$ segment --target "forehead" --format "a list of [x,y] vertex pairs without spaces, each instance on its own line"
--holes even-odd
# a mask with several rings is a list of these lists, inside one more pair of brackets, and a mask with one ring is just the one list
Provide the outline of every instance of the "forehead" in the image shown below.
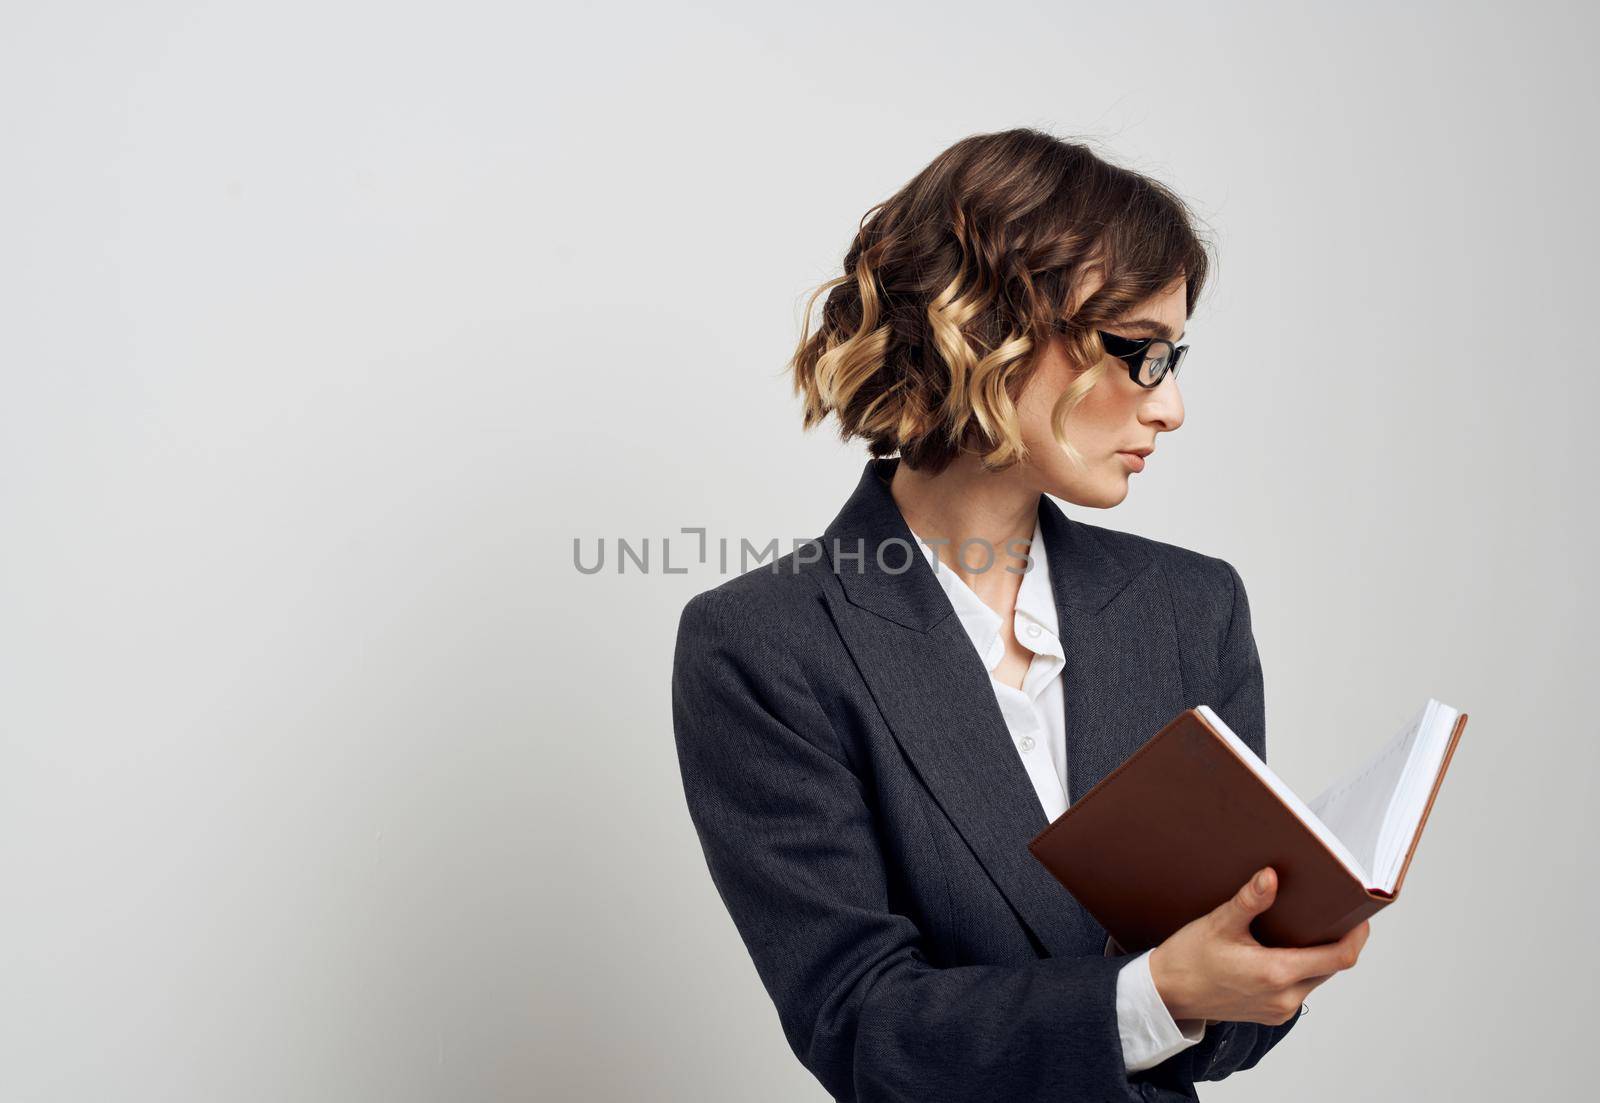
[[[1121,316],[1126,319],[1146,318],[1160,323],[1169,329],[1174,337],[1183,332],[1187,321],[1187,277],[1179,274],[1160,291],[1124,311]],[[1104,281],[1103,273],[1096,267],[1090,267],[1080,280],[1069,298],[1066,312],[1070,315],[1085,300],[1099,290]]]
[[1127,319],[1146,319],[1160,323],[1170,330],[1170,335],[1175,337],[1184,331],[1187,320],[1187,288],[1185,279],[1180,276],[1159,292],[1130,307],[1122,316]]

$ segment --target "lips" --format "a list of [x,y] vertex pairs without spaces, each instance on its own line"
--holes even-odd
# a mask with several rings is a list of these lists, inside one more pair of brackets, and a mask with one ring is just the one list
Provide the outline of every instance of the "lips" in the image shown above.
[[1145,461],[1144,457],[1136,453],[1130,452],[1120,452],[1116,454],[1125,460],[1129,465],[1132,471],[1137,472],[1142,471],[1145,466]]

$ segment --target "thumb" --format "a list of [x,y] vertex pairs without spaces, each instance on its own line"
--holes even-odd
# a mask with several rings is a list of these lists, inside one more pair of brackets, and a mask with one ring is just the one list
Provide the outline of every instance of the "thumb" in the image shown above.
[[1277,882],[1275,870],[1268,866],[1261,869],[1225,903],[1216,910],[1225,925],[1243,930],[1247,929],[1252,919],[1269,908],[1275,899]]

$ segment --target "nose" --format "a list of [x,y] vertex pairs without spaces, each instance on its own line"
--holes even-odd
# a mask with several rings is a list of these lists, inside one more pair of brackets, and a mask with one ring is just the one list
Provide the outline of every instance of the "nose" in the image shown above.
[[1176,376],[1169,373],[1156,387],[1146,390],[1139,414],[1140,421],[1155,428],[1157,432],[1171,431],[1180,427],[1184,419],[1184,408]]

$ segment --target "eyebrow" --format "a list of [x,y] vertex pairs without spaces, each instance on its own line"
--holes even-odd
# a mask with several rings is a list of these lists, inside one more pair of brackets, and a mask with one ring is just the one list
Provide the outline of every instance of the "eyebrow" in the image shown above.
[[1175,343],[1183,338],[1183,333],[1174,336],[1172,328],[1164,323],[1153,319],[1141,318],[1137,319],[1118,320],[1115,324],[1120,328],[1137,329],[1145,329],[1164,339]]

